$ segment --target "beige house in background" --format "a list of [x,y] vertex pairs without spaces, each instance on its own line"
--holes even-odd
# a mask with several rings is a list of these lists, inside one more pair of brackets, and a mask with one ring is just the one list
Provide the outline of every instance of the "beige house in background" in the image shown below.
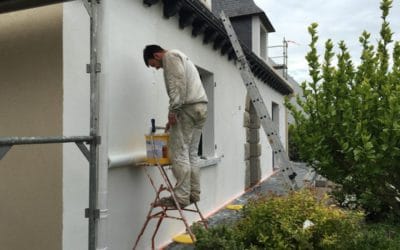
[[[0,14],[0,136],[14,136],[61,135],[63,129],[63,5],[54,5],[47,7]],[[61,249],[62,241],[62,161],[63,157],[62,144],[52,145],[14,146],[0,162],[0,248],[12,250],[33,249]]]

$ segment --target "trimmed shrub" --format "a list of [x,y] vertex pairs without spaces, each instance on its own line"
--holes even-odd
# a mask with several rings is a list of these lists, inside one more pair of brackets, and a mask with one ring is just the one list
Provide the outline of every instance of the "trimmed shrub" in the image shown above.
[[206,231],[202,226],[194,226],[193,230],[196,236],[196,241],[195,243],[196,249],[202,249],[206,250],[213,249],[229,249],[234,250],[245,249],[243,242],[237,237],[237,229],[231,227],[226,225],[219,225]]
[[[196,249],[346,249],[345,245],[354,240],[355,232],[359,232],[363,213],[352,211],[347,212],[338,208],[325,205],[326,199],[318,201],[313,192],[309,190],[304,190],[299,192],[294,192],[285,197],[270,195],[251,202],[243,209],[243,218],[236,223],[228,226],[224,225],[214,227],[207,231],[198,227],[195,230],[197,240],[196,245]],[[307,220],[312,222],[312,225],[304,229],[304,225]]]

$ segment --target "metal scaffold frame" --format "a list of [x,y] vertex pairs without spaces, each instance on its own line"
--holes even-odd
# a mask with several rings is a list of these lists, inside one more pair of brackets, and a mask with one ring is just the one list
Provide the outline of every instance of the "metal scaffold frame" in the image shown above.
[[[31,137],[0,137],[0,160],[4,157],[11,148],[16,145],[48,144],[63,143],[75,143],[89,162],[89,207],[85,209],[85,217],[88,218],[88,250],[96,250],[98,225],[98,221],[100,217],[100,211],[98,208],[98,185],[99,153],[99,147],[101,140],[99,133],[99,81],[98,77],[101,70],[101,64],[98,63],[97,54],[98,6],[101,0],[82,0],[90,18],[90,63],[86,65],[87,71],[90,75],[90,136],[72,136],[68,137],[62,136],[55,136],[47,137],[43,136]],[[24,1],[7,0],[0,2],[0,14],[2,13],[29,8],[70,1],[72,0],[30,0]],[[83,144],[88,144],[89,148]]]
[[285,37],[283,40],[282,45],[277,45],[266,47],[269,48],[282,48],[282,56],[273,56],[269,58],[273,59],[278,58],[282,58],[283,60],[282,64],[278,64],[273,66],[274,68],[278,70],[282,70],[282,74],[285,79],[288,79],[288,42]]

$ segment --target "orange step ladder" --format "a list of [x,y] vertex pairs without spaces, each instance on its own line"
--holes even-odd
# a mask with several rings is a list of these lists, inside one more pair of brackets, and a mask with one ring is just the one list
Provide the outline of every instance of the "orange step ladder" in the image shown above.
[[[166,219],[170,219],[181,220],[184,224],[186,228],[188,234],[193,242],[195,242],[195,237],[191,229],[185,216],[183,211],[191,212],[199,214],[200,220],[198,222],[203,224],[206,230],[208,226],[206,220],[202,214],[196,202],[195,202],[188,206],[194,205],[194,209],[185,208],[181,207],[173,191],[173,186],[168,176],[166,170],[170,167],[169,163],[167,164],[160,164],[160,158],[155,157],[151,160],[157,164],[145,164],[144,169],[147,176],[156,194],[154,201],[150,204],[150,209],[147,215],[146,220],[136,240],[134,245],[133,250],[135,250],[150,221],[153,219],[158,219],[156,226],[151,239],[152,245],[152,249],[155,249],[155,238],[158,231],[162,222]],[[158,205],[161,199],[161,195],[164,191],[170,193],[171,196],[174,202],[175,207],[168,206]],[[156,167],[162,178],[163,182],[158,188],[154,181],[147,169],[150,167]],[[155,127],[154,125],[154,121],[152,118],[152,133],[150,137],[152,143],[153,151],[156,152],[156,149],[153,136],[155,132],[156,128],[159,129],[162,127]],[[178,211],[178,216],[171,215],[171,211]],[[152,156],[158,155],[155,153]]]

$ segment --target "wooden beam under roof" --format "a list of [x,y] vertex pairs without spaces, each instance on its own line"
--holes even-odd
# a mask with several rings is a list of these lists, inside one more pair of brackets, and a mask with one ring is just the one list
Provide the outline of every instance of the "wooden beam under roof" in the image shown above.
[[222,47],[227,43],[229,42],[226,38],[225,36],[220,34],[214,41],[213,48],[215,50],[216,50]]
[[157,3],[159,0],[143,0],[143,3],[149,6],[150,6]]
[[208,26],[206,22],[201,18],[198,17],[193,21],[192,25],[193,27],[192,32],[192,36],[196,37],[197,35],[201,34],[206,30]]
[[179,10],[179,26],[182,30],[183,29],[190,24],[191,26],[194,21],[196,17],[196,16],[193,11],[184,8],[181,8],[180,12]]
[[214,42],[214,41],[218,35],[219,33],[218,31],[211,27],[209,27],[205,30],[204,35],[203,42],[204,44],[208,44],[210,42]]
[[182,2],[178,0],[163,0],[164,5],[163,10],[164,17],[169,18],[176,15],[180,10],[182,7]]

